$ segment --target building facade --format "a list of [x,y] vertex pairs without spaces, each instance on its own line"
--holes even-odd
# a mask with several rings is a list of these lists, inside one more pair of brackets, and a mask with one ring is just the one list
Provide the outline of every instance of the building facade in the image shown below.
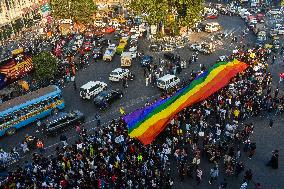
[[28,16],[33,12],[39,9],[39,0],[0,0],[0,26],[7,25],[13,22],[18,19]]

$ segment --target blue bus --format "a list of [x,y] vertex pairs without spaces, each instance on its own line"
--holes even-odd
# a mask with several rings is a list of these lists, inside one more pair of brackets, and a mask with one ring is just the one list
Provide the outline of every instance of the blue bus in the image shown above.
[[0,104],[0,136],[7,135],[13,135],[16,131],[18,129],[38,120],[53,113],[57,112],[65,107],[64,101],[61,94],[61,90],[55,85],[51,85],[46,87],[45,87],[29,93],[25,95],[12,99]]

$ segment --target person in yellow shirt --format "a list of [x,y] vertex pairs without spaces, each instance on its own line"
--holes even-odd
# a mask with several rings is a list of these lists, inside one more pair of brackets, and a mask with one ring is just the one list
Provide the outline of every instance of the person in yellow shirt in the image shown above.
[[137,158],[138,162],[141,162],[143,159],[142,155],[140,153]]
[[121,115],[125,115],[125,111],[123,107],[121,106],[119,109]]
[[235,120],[236,119],[240,118],[239,117],[240,112],[236,107],[234,111],[233,112]]

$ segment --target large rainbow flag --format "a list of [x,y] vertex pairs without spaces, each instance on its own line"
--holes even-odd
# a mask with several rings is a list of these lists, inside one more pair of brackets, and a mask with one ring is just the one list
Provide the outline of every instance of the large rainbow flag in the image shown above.
[[232,78],[237,74],[245,70],[249,66],[244,63],[237,60],[234,60],[230,62],[220,62],[216,64],[207,71],[203,73],[198,76],[187,86],[180,90],[172,96],[165,99],[161,99],[151,105],[135,111],[130,114],[123,117],[128,126],[128,132],[130,137],[139,139],[144,145],[150,144],[156,137],[165,127],[168,122],[178,113],[183,109],[205,99],[220,89],[227,85]]

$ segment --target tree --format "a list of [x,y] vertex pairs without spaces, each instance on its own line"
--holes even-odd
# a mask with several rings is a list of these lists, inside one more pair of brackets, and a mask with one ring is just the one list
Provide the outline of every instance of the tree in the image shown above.
[[167,7],[168,0],[150,0],[152,1],[144,0],[134,0],[136,1],[131,1],[129,5],[130,9],[132,9],[135,14],[138,15],[143,16],[144,19],[151,25],[159,24],[159,22],[162,22],[166,20],[168,11],[168,5]]
[[180,10],[179,13],[179,22],[180,26],[186,26],[190,28],[193,27],[196,22],[201,19],[201,14],[203,10],[204,6],[203,7],[204,1],[205,0],[177,0],[177,8],[178,6]]
[[130,2],[129,7],[133,12],[135,14],[141,16],[150,24],[157,24],[162,23],[166,26],[171,28],[174,34],[178,27],[184,27],[182,26],[192,27],[201,17],[201,13],[203,10],[204,0],[150,0],[152,1],[146,0],[136,0]]
[[55,19],[71,19],[75,22],[83,24],[88,24],[92,22],[93,15],[97,9],[97,8],[93,0],[51,0],[50,3],[52,11],[52,14]]
[[38,80],[43,81],[47,81],[53,79],[56,74],[57,74],[58,68],[58,60],[49,52],[41,52],[41,53],[33,57],[32,60],[35,70],[35,75]]

